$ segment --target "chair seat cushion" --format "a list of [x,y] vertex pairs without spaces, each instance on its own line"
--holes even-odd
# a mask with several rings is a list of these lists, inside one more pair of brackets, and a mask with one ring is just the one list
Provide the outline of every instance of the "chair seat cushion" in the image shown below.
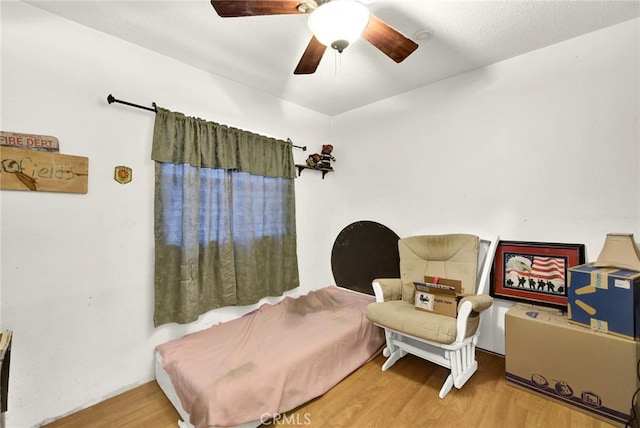
[[[367,306],[367,317],[376,324],[406,334],[431,341],[443,344],[449,344],[455,341],[457,328],[456,326],[457,322],[456,318],[446,316],[427,312],[416,309],[413,303],[402,300],[391,301],[372,303]],[[475,324],[475,326],[469,325],[468,331],[468,335],[472,335],[477,330],[478,324],[477,316],[476,319],[470,318],[470,324]]]

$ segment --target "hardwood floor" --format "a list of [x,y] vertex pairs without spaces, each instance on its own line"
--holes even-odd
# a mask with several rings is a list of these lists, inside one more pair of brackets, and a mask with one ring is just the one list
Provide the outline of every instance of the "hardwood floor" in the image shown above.
[[46,425],[44,426],[49,428],[177,428],[177,422],[180,418],[178,413],[166,397],[155,381],[153,381],[129,391]]
[[[288,413],[279,420],[262,426],[349,427],[382,427],[386,428],[421,427],[529,427],[596,428],[613,426],[570,408],[507,385],[504,379],[505,371],[504,358],[478,350],[477,355],[479,369],[461,390],[454,389],[441,401],[437,395],[447,373],[445,369],[410,355],[406,356],[386,372],[380,372],[385,357],[379,356],[359,369],[325,394]],[[104,427],[133,428],[176,428],[179,415],[154,381],[50,424],[46,428],[100,428]]]

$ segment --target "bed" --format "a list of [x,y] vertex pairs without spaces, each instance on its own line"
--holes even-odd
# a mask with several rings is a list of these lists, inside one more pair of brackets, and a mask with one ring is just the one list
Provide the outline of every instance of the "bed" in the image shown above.
[[331,285],[297,298],[286,297],[274,305],[264,304],[257,309],[237,319],[219,324],[158,346],[156,350],[156,380],[183,419],[179,426],[201,428],[234,426],[255,427],[326,392],[352,372],[377,355],[384,345],[384,333],[366,318],[366,306],[376,300],[371,296]]

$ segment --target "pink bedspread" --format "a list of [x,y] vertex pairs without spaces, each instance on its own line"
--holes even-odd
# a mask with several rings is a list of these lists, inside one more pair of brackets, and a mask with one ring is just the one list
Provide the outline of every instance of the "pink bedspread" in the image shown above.
[[190,414],[190,422],[198,428],[213,426],[231,426],[263,419],[267,416],[286,412],[324,393],[379,352],[384,342],[384,335],[381,329],[373,325],[366,317],[366,306],[374,301],[373,297],[333,287],[326,287],[295,299],[288,297],[274,305],[264,304],[258,309],[242,317],[158,346],[158,350],[163,358],[163,368],[169,375],[183,407]]

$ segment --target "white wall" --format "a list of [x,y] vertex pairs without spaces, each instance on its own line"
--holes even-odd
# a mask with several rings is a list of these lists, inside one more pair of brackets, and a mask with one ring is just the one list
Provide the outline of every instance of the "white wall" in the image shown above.
[[[468,228],[493,232],[508,240],[577,243],[586,244],[588,262],[597,258],[608,232],[640,233],[639,39],[639,23],[637,19],[468,73],[334,117],[331,125],[336,147],[340,148],[340,179],[343,184],[332,197],[338,209],[332,220],[335,231],[358,219],[370,219],[383,223],[402,237],[422,233],[444,233]],[[497,302],[496,307],[484,321],[484,329],[491,328],[494,334],[484,334],[481,346],[504,354],[503,316],[508,303]]]
[[[315,151],[329,139],[329,117],[282,101],[55,16],[23,3],[2,2],[2,110],[0,130],[58,136],[62,153],[89,157],[89,189],[87,195],[0,191],[2,243],[1,305],[1,328],[15,330],[7,423],[10,428],[30,427],[153,378],[153,347],[192,328],[173,325],[153,329],[153,165],[150,154],[154,114],[105,101],[108,94],[147,106],[153,101],[166,108],[271,136],[290,139]],[[332,283],[325,241],[316,245],[322,235],[317,232],[329,210],[320,194],[331,187],[331,181],[309,172],[296,181],[301,288],[307,290]],[[205,324],[237,316],[249,308],[227,308],[205,315]],[[133,168],[133,182],[123,186],[113,180],[114,166],[125,165]],[[302,163],[310,152],[293,151],[297,161]]]

